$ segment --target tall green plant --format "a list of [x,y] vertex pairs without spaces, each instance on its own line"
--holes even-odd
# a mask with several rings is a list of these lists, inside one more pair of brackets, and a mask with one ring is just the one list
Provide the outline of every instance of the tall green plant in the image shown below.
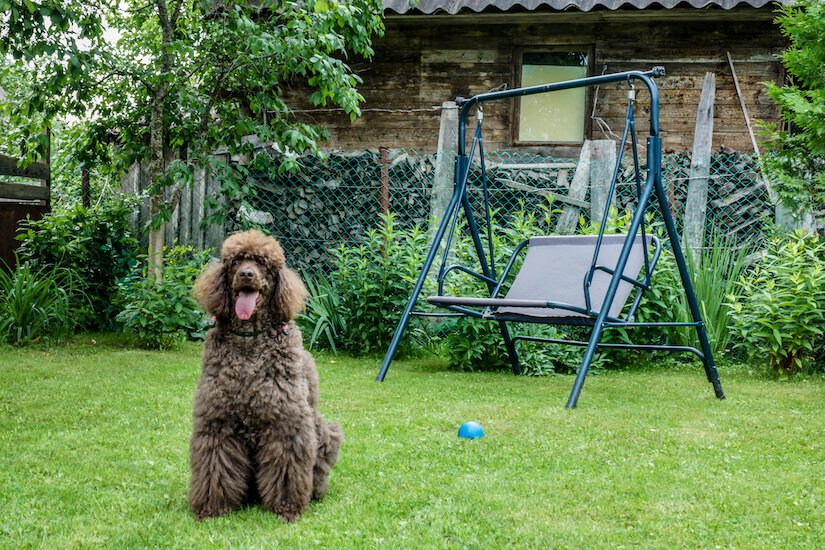
[[61,267],[35,267],[29,263],[17,264],[15,271],[0,269],[0,341],[19,345],[45,338],[61,338],[71,334],[75,327],[76,320],[71,306],[84,296],[78,279],[72,271]]
[[[712,230],[710,239],[711,245],[695,256],[687,254],[685,258],[693,287],[714,356],[721,356],[729,346],[731,321],[728,296],[738,294],[737,281],[747,268],[746,261],[753,250],[751,246],[738,243],[735,236],[723,234],[720,230]],[[674,256],[670,250],[664,249],[653,272],[651,289],[645,291],[634,319],[640,322],[692,323],[693,319]],[[612,330],[605,333],[607,338],[615,338],[627,342],[632,341],[689,346],[698,346],[696,329],[692,327],[666,326],[641,328]]]
[[129,220],[133,204],[124,200],[111,200],[93,208],[85,208],[79,205],[67,210],[55,211],[38,221],[28,221],[25,231],[17,237],[21,242],[19,252],[21,259],[38,268],[49,269],[59,266],[69,269],[83,279],[87,295],[71,304],[80,329],[109,330],[113,327],[115,315],[118,311],[116,301],[119,280],[128,275],[135,264],[138,244],[136,230]]
[[[742,289],[738,282],[748,266],[746,262],[753,249],[749,246],[738,244],[735,235],[726,235],[715,229],[711,235],[711,247],[702,250],[697,256],[686,252],[686,262],[710,344],[714,356],[721,356],[728,348],[731,336],[731,299],[738,299]],[[674,329],[675,342],[681,345],[696,345],[697,341],[696,330],[691,327],[679,327]],[[678,322],[693,322],[685,292],[678,293],[679,301],[674,320]],[[678,272],[673,275],[678,278]]]
[[765,164],[780,197],[786,205],[798,212],[818,210],[825,206],[825,91],[825,44],[822,39],[825,34],[825,4],[820,0],[800,0],[780,7],[777,21],[783,34],[789,40],[789,47],[781,56],[789,77],[785,85],[766,82],[768,95],[780,106],[782,118],[787,124],[787,129],[780,129],[773,125],[767,125],[769,152],[764,156]]
[[[287,86],[299,86],[306,92],[295,95],[315,106],[339,107],[354,120],[364,99],[356,90],[362,81],[346,60],[351,54],[367,60],[373,55],[372,38],[383,33],[382,4],[376,0],[274,2],[255,0],[214,1],[196,0],[157,1],[129,0],[25,2],[8,12],[9,2],[0,2],[9,30],[0,41],[0,55],[11,52],[36,81],[18,105],[0,105],[15,126],[29,122],[21,114],[33,109],[43,112],[48,119],[69,114],[83,121],[83,137],[77,141],[76,154],[91,162],[127,167],[136,162],[145,162],[149,179],[150,209],[149,245],[153,276],[160,280],[165,225],[179,204],[182,188],[192,183],[196,168],[209,169],[215,149],[225,149],[229,155],[255,156],[255,144],[248,136],[255,136],[263,143],[275,143],[282,152],[299,153],[316,150],[328,132],[293,114],[294,103],[285,92]],[[280,157],[285,169],[297,165],[295,155],[285,154]]]
[[339,291],[341,311],[346,329],[342,341],[344,349],[357,355],[379,353],[386,350],[417,278],[427,246],[428,235],[418,227],[403,232],[397,228],[394,214],[384,215],[378,227],[367,231],[364,241],[358,246],[341,246],[336,252],[336,269],[330,277]]
[[139,264],[129,276],[120,282],[119,286],[121,310],[116,317],[126,331],[134,334],[142,346],[151,349],[173,349],[186,339],[195,340],[203,338],[208,322],[191,293],[193,283],[205,264],[210,261],[210,251],[198,251],[189,246],[177,246],[166,252],[167,262],[166,277],[161,285],[148,278],[146,263]]
[[314,278],[310,277],[305,279],[308,293],[306,308],[297,321],[302,330],[309,338],[307,345],[309,349],[320,348],[327,348],[337,353],[337,345],[346,333],[346,320],[342,307],[342,301],[336,286],[326,277],[320,275]]
[[728,298],[734,320],[733,329],[738,338],[738,345],[756,362],[766,364],[773,373],[791,375],[802,371],[809,365],[820,371],[825,370],[823,365],[814,365],[810,359],[823,353],[825,345],[825,240],[817,236],[798,231],[790,234],[774,236],[769,242],[764,255],[752,273],[740,279],[737,284],[738,294],[731,294]]

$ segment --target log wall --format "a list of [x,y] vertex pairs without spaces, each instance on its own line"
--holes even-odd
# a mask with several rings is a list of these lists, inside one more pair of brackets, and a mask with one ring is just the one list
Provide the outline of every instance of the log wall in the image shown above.
[[[715,150],[722,146],[747,153],[753,150],[725,52],[730,52],[752,122],[777,119],[778,112],[765,93],[762,81],[780,81],[783,76],[777,56],[785,46],[770,9],[737,8],[732,10],[694,9],[568,13],[478,14],[451,16],[398,16],[386,18],[386,35],[375,44],[375,58],[370,62],[352,62],[365,82],[358,89],[365,96],[364,115],[354,122],[338,112],[314,111],[308,117],[330,129],[329,148],[372,149],[384,146],[430,151],[436,149],[439,126],[439,106],[446,100],[515,85],[514,69],[518,48],[540,46],[588,46],[594,48],[594,73],[649,69],[655,65],[665,65],[668,75],[657,80],[661,93],[661,126],[666,150],[678,152],[690,149],[704,73],[714,72],[717,82],[713,144]],[[512,129],[513,101],[485,106],[486,146],[491,149],[513,148]],[[615,133],[621,133],[626,106],[625,86],[612,86],[598,91],[595,114]],[[639,125],[646,124],[644,111],[647,106],[646,93],[639,93]],[[588,139],[609,138],[593,123]],[[577,155],[577,148],[569,152],[559,148],[549,151],[542,152]]]

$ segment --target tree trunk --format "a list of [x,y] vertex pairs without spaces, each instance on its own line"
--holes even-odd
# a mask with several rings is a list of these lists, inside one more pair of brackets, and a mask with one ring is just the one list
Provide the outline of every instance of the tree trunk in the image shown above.
[[165,242],[165,225],[160,216],[165,203],[164,188],[158,184],[158,180],[165,170],[167,157],[164,147],[164,129],[163,125],[164,105],[168,90],[168,76],[172,71],[173,59],[169,49],[173,39],[174,26],[179,12],[180,2],[170,20],[166,0],[156,0],[156,6],[162,35],[160,79],[152,97],[150,120],[150,159],[148,173],[150,184],[154,190],[150,200],[150,216],[152,221],[150,225],[148,258],[149,266],[149,276],[159,284],[162,282],[163,266],[163,250]]
[[162,82],[155,93],[152,104],[150,124],[150,160],[148,172],[150,187],[155,190],[150,198],[150,219],[148,261],[149,265],[149,276],[159,284],[162,280],[165,222],[159,221],[164,203],[163,189],[157,183],[165,168],[163,149],[163,102],[167,86]]

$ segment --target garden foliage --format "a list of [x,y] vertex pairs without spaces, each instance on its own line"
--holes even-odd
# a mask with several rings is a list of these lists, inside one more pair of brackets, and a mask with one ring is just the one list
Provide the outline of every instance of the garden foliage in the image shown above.
[[[385,351],[415,282],[428,242],[420,229],[400,230],[396,228],[393,215],[378,230],[372,231],[363,246],[338,249],[338,268],[329,280],[309,281],[310,301],[302,322],[312,344],[335,349],[336,343],[343,342],[346,350],[356,353],[377,353]],[[750,247],[738,245],[731,238],[714,231],[711,247],[702,251],[696,260],[688,259],[688,267],[714,354],[721,357],[730,341],[730,297],[738,297],[744,290],[736,283],[745,270]],[[471,317],[456,319],[417,319],[407,334],[423,342],[437,334],[441,342],[440,351],[448,358],[451,368],[465,371],[510,369],[509,360],[498,323]],[[643,322],[693,322],[672,252],[665,248],[654,273],[652,288],[645,293],[634,319]],[[525,374],[536,375],[576,371],[583,351],[577,347],[522,341],[516,347]],[[527,236],[546,233],[551,212],[547,210],[534,212],[515,211],[508,225],[493,232],[496,270],[499,275],[520,242]],[[672,344],[698,346],[695,328],[671,326],[629,329],[612,328],[604,333],[604,340],[610,342]],[[580,340],[589,338],[589,329],[511,323],[511,332],[524,336]],[[445,277],[444,292],[456,296],[483,296],[489,293],[486,283],[462,270],[453,270]],[[462,265],[480,271],[477,253],[465,227],[459,223],[450,264]],[[626,365],[629,351],[597,354],[594,369]],[[630,212],[611,216],[606,232],[622,232],[630,222]],[[433,294],[434,273],[439,267],[434,265],[421,296]],[[651,218],[648,222],[649,232],[661,234],[662,230]],[[595,233],[599,228],[581,225],[581,233]],[[512,269],[510,281],[519,268],[518,260]]]
[[27,221],[25,231],[17,238],[22,241],[19,250],[21,261],[30,263],[33,269],[50,271],[58,266],[71,272],[83,282],[85,295],[69,294],[71,311],[80,330],[109,330],[113,328],[117,307],[115,303],[118,280],[129,274],[135,263],[138,244],[134,227],[129,220],[131,206],[128,202],[116,200],[105,202],[95,208],[86,208],[79,206],[66,210],[52,212],[39,221]]
[[17,264],[13,271],[0,268],[0,341],[19,345],[43,339],[59,339],[68,335],[74,331],[77,321],[72,307],[85,300],[82,283],[72,270],[56,266],[46,266],[36,267],[29,263]]
[[208,321],[192,295],[192,285],[205,264],[211,260],[209,251],[200,252],[188,246],[178,246],[166,251],[166,264],[164,281],[159,284],[147,277],[145,258],[119,285],[121,308],[116,320],[122,324],[125,330],[134,334],[142,346],[151,349],[171,349],[188,339],[202,339],[208,326]]
[[[3,111],[14,126],[25,128],[30,136],[42,135],[41,123],[69,115],[80,121],[73,142],[74,154],[88,162],[125,168],[144,161],[151,181],[149,242],[153,276],[159,280],[164,236],[163,226],[177,208],[182,188],[192,183],[196,169],[212,170],[216,161],[215,151],[221,149],[231,156],[254,157],[257,143],[270,143],[281,152],[284,170],[296,166],[295,153],[315,151],[328,132],[294,114],[286,89],[295,84],[308,89],[300,96],[314,106],[341,108],[353,121],[359,114],[363,96],[356,90],[362,80],[348,62],[349,55],[368,60],[373,55],[372,40],[383,33],[382,6],[377,0],[268,2],[254,0],[150,2],[139,0],[105,0],[93,3],[76,0],[32,2],[2,2],[4,36],[0,43],[0,55],[12,54],[20,71],[28,71],[33,81],[21,100]],[[29,118],[29,111],[43,112],[43,120]]]
[[427,234],[418,227],[405,231],[397,227],[394,214],[384,216],[378,228],[368,230],[362,244],[355,246],[340,246],[336,252],[336,270],[330,275],[337,292],[343,321],[336,321],[337,325],[346,327],[342,339],[342,348],[356,355],[380,353],[386,351],[421,268],[428,243]]
[[[747,268],[747,257],[754,251],[750,244],[737,244],[735,235],[724,235],[715,229],[711,234],[711,245],[697,254],[685,253],[685,260],[714,357],[721,357],[727,349],[730,341],[730,296],[739,296],[742,290],[737,282]],[[647,322],[691,323],[693,319],[674,256],[670,249],[664,249],[654,272],[652,288],[645,292],[636,315],[636,321]],[[638,329],[632,332],[657,343],[699,347],[696,328],[672,326]]]
[[752,272],[741,278],[737,284],[739,293],[728,297],[734,323],[732,329],[737,338],[738,346],[756,363],[766,364],[773,373],[791,375],[808,369],[823,370],[823,364],[817,365],[813,359],[825,353],[825,240],[814,235],[799,231],[793,233],[773,236],[769,241],[764,255]]
[[341,341],[346,331],[346,320],[342,309],[340,296],[334,284],[326,277],[320,275],[316,277],[306,277],[305,282],[308,293],[306,308],[297,321],[307,339],[306,344],[309,349],[329,349],[337,353],[337,343]]
[[781,86],[770,82],[766,83],[768,95],[780,106],[785,129],[767,124],[770,151],[764,157],[766,167],[783,202],[798,213],[819,210],[825,207],[825,91],[825,42],[821,39],[825,34],[825,4],[820,0],[800,0],[780,7],[777,21],[783,34],[789,40],[789,46],[782,54],[783,63],[789,77],[787,83]]

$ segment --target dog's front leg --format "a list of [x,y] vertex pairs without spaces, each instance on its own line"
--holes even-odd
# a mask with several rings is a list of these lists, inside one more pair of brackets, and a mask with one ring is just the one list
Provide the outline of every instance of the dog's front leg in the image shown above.
[[257,461],[257,480],[258,488],[263,504],[271,511],[289,522],[295,522],[309,503],[313,487],[313,470],[317,443],[312,420],[309,416],[299,425],[291,426],[289,430],[273,429],[267,432],[261,440]]
[[198,520],[222,515],[240,507],[247,490],[251,467],[246,448],[242,441],[233,435],[221,433],[220,430],[204,430],[193,433],[190,446],[191,477],[189,495],[190,507]]

